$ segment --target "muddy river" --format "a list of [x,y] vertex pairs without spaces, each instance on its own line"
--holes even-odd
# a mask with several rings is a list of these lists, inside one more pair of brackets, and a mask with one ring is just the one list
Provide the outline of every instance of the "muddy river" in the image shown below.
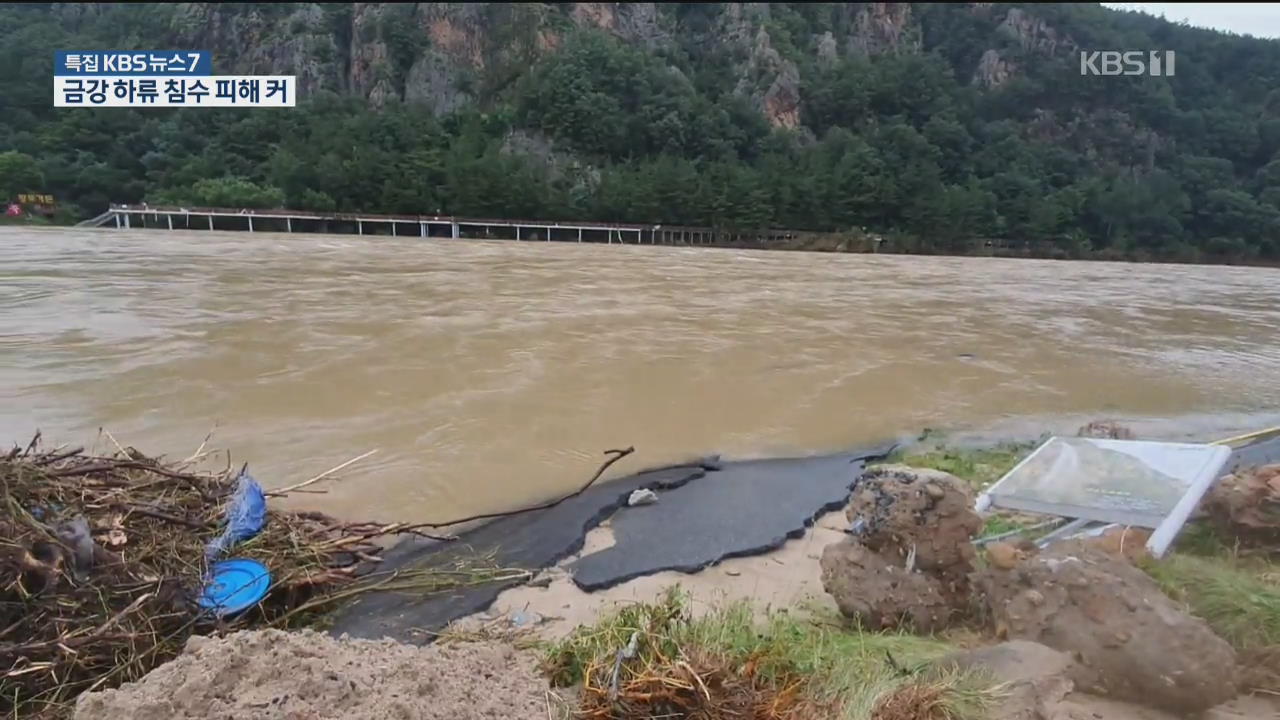
[[955,258],[848,255],[648,247],[233,233],[2,228],[0,232],[0,442],[25,441],[38,426],[53,441],[113,448],[102,427],[122,444],[185,459],[214,431],[208,447],[226,450],[270,487],[297,482],[372,449],[379,452],[354,465],[322,493],[292,500],[352,517],[427,521],[512,506],[575,486],[593,472],[604,449],[634,445],[637,454],[614,466],[616,473],[715,452],[735,457],[809,453],[858,446],[938,428],[961,434],[1033,434],[1099,416],[1129,419],[1154,437],[1211,437],[1280,422],[1280,272],[1264,269]]

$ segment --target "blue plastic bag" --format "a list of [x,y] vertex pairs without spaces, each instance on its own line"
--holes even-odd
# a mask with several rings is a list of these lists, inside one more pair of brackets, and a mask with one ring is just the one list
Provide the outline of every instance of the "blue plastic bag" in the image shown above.
[[210,561],[237,543],[251,538],[261,531],[266,519],[266,500],[263,490],[257,481],[250,476],[246,470],[242,470],[237,480],[237,488],[227,508],[227,522],[223,533],[206,546],[206,556]]

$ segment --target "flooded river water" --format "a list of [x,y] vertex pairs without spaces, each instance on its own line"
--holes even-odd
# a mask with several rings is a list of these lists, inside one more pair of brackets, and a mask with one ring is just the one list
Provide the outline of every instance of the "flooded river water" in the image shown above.
[[103,426],[123,444],[185,458],[214,430],[210,446],[227,449],[270,487],[297,482],[371,449],[379,450],[318,494],[293,500],[350,517],[424,521],[515,506],[574,487],[594,472],[604,449],[634,445],[638,453],[615,466],[614,474],[718,451],[728,456],[781,455],[854,447],[932,428],[1032,434],[1094,416],[1146,419],[1153,435],[1192,436],[1271,424],[1280,405],[1280,273],[1267,269],[833,254],[272,234],[4,228],[0,230],[0,442],[25,441],[38,426],[51,441],[93,444]]

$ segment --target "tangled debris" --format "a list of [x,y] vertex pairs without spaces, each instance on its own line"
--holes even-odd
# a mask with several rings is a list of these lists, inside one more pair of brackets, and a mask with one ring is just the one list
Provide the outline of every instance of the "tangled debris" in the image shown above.
[[0,686],[0,715],[64,714],[79,693],[135,680],[179,653],[190,636],[242,627],[296,625],[353,593],[399,585],[426,592],[522,573],[491,567],[479,559],[474,566],[391,573],[372,572],[379,561],[377,538],[404,526],[343,523],[320,513],[292,513],[269,509],[261,532],[234,547],[234,555],[259,561],[271,570],[272,590],[258,605],[233,618],[218,618],[196,605],[207,576],[206,546],[221,534],[225,502],[236,491],[239,473],[200,474],[164,464],[130,449],[112,457],[94,457],[79,451],[40,451],[37,439],[0,457]]

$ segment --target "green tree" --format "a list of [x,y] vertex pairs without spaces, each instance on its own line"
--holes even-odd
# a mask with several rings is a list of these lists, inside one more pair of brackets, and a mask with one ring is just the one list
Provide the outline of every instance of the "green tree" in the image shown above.
[[249,208],[278,208],[283,205],[285,194],[278,188],[259,185],[242,177],[224,177],[197,181],[191,187],[184,189],[175,189],[158,193],[154,197],[156,204],[187,204],[204,207]]
[[0,152],[0,200],[11,200],[14,196],[24,192],[39,192],[44,190],[44,177],[38,167],[34,158],[29,155],[15,151]]

